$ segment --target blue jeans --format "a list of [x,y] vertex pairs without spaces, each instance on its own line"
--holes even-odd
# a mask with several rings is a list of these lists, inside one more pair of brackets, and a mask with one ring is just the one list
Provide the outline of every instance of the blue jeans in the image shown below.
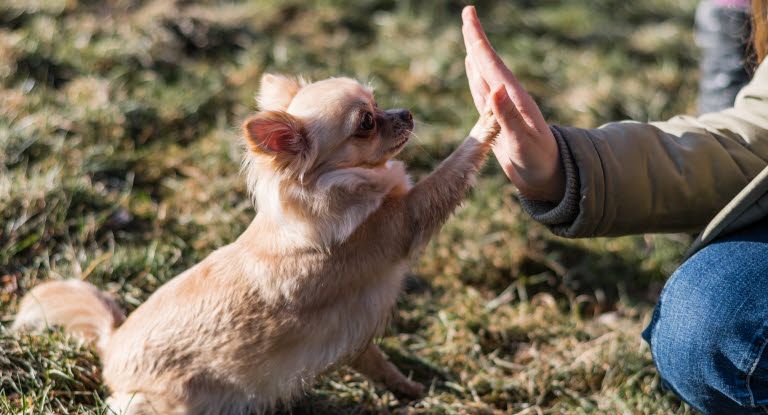
[[649,343],[654,361],[662,380],[662,384],[692,406],[707,414],[768,414],[768,312],[768,219],[764,219],[746,229],[729,235],[707,246],[687,260],[672,276],[666,284],[654,311],[651,323],[643,333],[643,338]]

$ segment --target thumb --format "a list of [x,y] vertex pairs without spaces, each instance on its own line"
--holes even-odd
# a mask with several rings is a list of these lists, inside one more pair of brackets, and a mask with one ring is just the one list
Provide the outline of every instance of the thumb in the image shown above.
[[490,96],[490,103],[493,112],[502,129],[515,132],[521,132],[530,128],[509,96],[506,89],[503,85],[496,86]]

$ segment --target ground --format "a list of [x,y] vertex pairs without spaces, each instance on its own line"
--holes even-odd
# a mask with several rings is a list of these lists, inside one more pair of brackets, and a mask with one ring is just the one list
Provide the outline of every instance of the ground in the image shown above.
[[[344,74],[372,84],[381,108],[409,107],[417,118],[416,136],[401,156],[415,177],[422,176],[455,148],[477,118],[464,76],[459,1],[326,0],[302,1],[215,2],[127,0],[6,0],[0,3],[0,390],[0,413],[97,414],[107,391],[101,382],[98,361],[93,352],[56,332],[35,336],[8,332],[21,294],[44,280],[71,278],[85,279],[113,294],[128,311],[136,307],[163,283],[235,238],[255,215],[240,169],[239,124],[257,109],[254,98],[261,73],[269,71],[320,79]],[[380,344],[398,366],[428,388],[424,399],[403,402],[346,368],[328,374],[285,414],[420,414],[691,413],[691,409],[661,388],[647,345],[639,338],[663,283],[680,262],[690,236],[676,235],[568,240],[556,237],[522,213],[514,189],[492,159],[467,201],[413,265],[396,317]],[[478,1],[478,12],[496,49],[540,104],[549,123],[593,128],[612,119],[656,120],[694,111],[697,53],[691,36],[695,0],[629,2],[621,0],[551,1],[518,0],[506,2]]]

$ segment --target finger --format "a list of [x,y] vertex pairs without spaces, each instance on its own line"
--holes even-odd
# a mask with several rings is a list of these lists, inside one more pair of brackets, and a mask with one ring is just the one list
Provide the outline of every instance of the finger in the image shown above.
[[514,103],[510,98],[506,89],[503,85],[498,85],[493,91],[490,97],[491,108],[503,131],[511,132],[517,141],[525,139],[528,135],[526,133],[529,127]]
[[486,102],[486,98],[489,94],[490,89],[488,85],[485,81],[473,67],[471,58],[468,55],[465,59],[465,67],[471,94],[478,112],[482,113],[487,104]]
[[[506,86],[509,96],[517,106],[524,108],[532,102],[528,93],[519,83],[514,75],[507,67],[491,46],[483,30],[473,6],[466,6],[462,12],[463,24],[462,31],[467,49],[467,54],[473,59],[473,66],[482,78],[489,84],[502,84]],[[533,124],[534,120],[530,118],[529,122]]]
[[474,7],[468,6],[463,10],[462,15],[463,20],[462,31],[467,52],[477,64],[477,68],[488,84],[505,83],[509,82],[510,78],[514,78],[508,69],[492,47],[483,30],[475,11]]
[[469,19],[474,10],[474,6],[466,6],[462,12],[462,34],[465,50],[468,55],[473,46],[473,42],[478,41],[476,33],[470,33],[468,26]]

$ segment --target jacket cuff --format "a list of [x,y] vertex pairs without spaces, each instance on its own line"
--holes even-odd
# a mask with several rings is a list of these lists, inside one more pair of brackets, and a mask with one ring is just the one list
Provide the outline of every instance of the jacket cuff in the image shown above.
[[571,236],[569,230],[580,213],[580,183],[579,176],[572,153],[562,135],[555,127],[551,126],[550,128],[556,140],[563,165],[565,174],[565,193],[560,203],[527,199],[519,193],[519,199],[522,207],[533,219],[545,225],[554,233],[561,236]]

